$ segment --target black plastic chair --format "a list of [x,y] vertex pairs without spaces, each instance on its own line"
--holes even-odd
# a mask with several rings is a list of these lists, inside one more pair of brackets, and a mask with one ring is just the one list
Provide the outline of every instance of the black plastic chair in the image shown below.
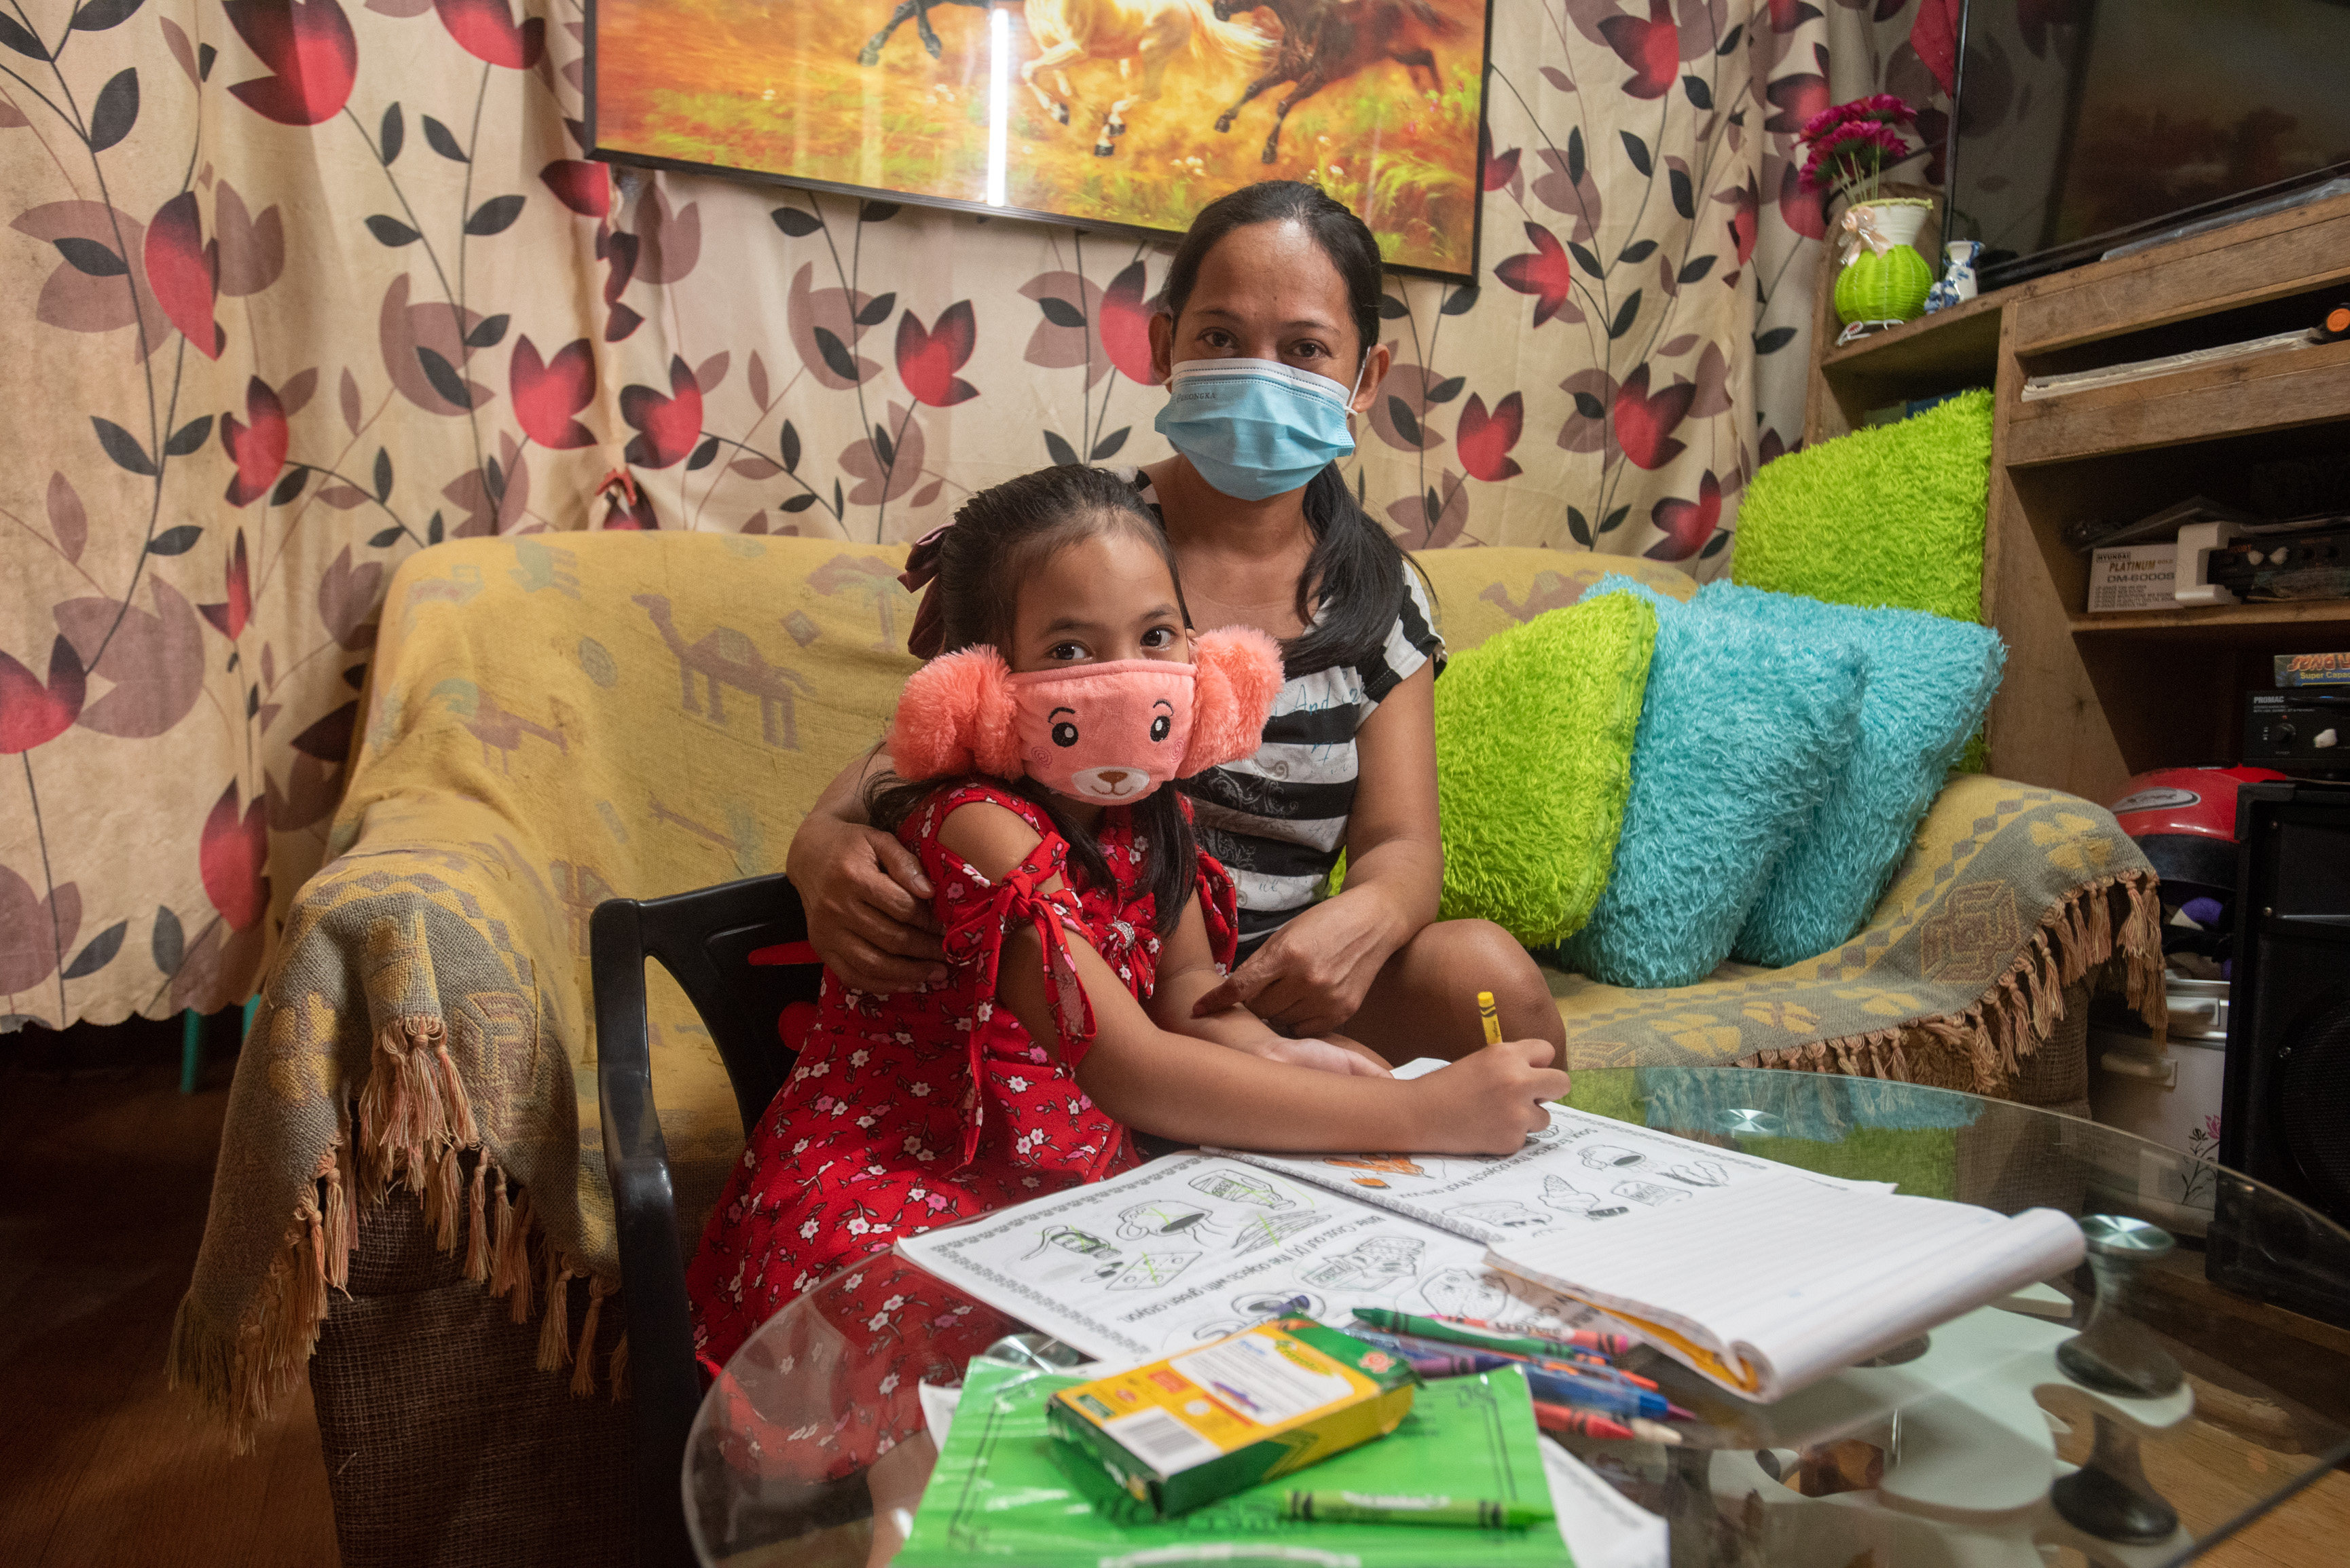
[[659,961],[678,983],[714,1038],[733,1087],[746,1137],[785,1081],[796,1055],[778,1036],[778,1020],[790,1003],[816,1002],[823,969],[809,947],[801,899],[784,876],[771,875],[658,899],[605,901],[591,917],[591,965],[603,1146],[614,1208],[628,1330],[638,1552],[639,1568],[694,1563],[681,1504],[681,1470],[689,1429],[701,1399],[680,1230],[670,1168],[650,1083],[644,968],[648,957]]

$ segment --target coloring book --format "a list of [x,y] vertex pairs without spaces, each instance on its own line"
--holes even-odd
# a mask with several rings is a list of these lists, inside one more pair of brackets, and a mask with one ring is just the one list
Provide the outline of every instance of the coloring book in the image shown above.
[[1596,1327],[1628,1331],[1728,1390],[1753,1399],[1777,1397],[2079,1261],[2082,1236],[2070,1217],[2040,1209],[2010,1218],[1970,1205],[1895,1195],[1889,1184],[1846,1181],[1554,1104],[1549,1125],[1506,1158],[1401,1155],[1275,1156],[1210,1149],[1168,1156],[1126,1174],[899,1241],[897,1251],[941,1279],[1097,1358],[1128,1360],[1167,1354],[1288,1311],[1344,1327],[1361,1306],[1547,1331]]
[[1355,1306],[1485,1317],[1564,1328],[1597,1322],[1588,1310],[1537,1307],[1515,1299],[1484,1261],[1485,1242],[1355,1200],[1354,1196],[1222,1155],[1191,1153],[1163,1157],[1127,1174],[898,1241],[898,1252],[944,1281],[1096,1358],[1130,1360],[1170,1353],[1288,1310],[1343,1327]]

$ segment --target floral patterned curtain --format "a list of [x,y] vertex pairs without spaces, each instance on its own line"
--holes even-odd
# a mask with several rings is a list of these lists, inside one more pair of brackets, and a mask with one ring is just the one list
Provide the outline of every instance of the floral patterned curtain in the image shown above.
[[[443,537],[622,525],[907,539],[938,524],[968,492],[1042,462],[1157,457],[1144,324],[1165,272],[1165,248],[1053,227],[719,181],[612,171],[582,159],[584,11],[572,0],[519,16],[503,0],[0,0],[0,340],[16,377],[0,486],[7,553],[0,619],[0,1028],[223,1006],[249,993],[294,889],[321,863],[385,580],[405,556]],[[1820,210],[1794,186],[1790,134],[1826,101],[1827,18],[1796,0],[1495,0],[1482,256],[1474,286],[1395,279],[1383,317],[1397,364],[1381,388],[1353,475],[1368,506],[1407,545],[1539,545],[1648,556],[1721,569],[1743,483],[1798,432]]]

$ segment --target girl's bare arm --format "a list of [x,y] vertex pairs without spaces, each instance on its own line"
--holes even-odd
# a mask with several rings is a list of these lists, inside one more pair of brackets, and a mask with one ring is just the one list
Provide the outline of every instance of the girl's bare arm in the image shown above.
[[[1344,1152],[1507,1153],[1547,1121],[1540,1103],[1565,1093],[1567,1075],[1547,1066],[1554,1050],[1544,1041],[1506,1042],[1416,1081],[1334,1075],[1273,1061],[1160,1028],[1084,938],[1067,932],[1067,947],[1094,1014],[1096,1033],[1075,1073],[1079,1085],[1107,1115],[1128,1127],[1172,1139],[1269,1150]],[[1010,872],[1036,846],[1037,836],[1018,815],[1001,807],[976,804],[956,810],[941,827],[941,839],[991,880]],[[998,995],[1038,1042],[1059,1043],[1042,964],[1043,942],[1032,927],[1024,926],[1007,938],[998,961]]]

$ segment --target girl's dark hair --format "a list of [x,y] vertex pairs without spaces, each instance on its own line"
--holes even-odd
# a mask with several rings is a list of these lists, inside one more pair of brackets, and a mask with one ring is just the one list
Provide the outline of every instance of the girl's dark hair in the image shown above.
[[[1310,480],[1303,497],[1304,513],[1316,542],[1296,587],[1295,610],[1310,629],[1284,646],[1285,672],[1291,677],[1367,659],[1384,645],[1403,598],[1406,557],[1388,534],[1362,510],[1334,462]],[[1176,253],[1165,283],[1161,309],[1179,320],[1207,254],[1231,232],[1263,223],[1295,223],[1302,226],[1339,274],[1347,289],[1361,357],[1377,346],[1383,273],[1380,255],[1371,231],[1350,210],[1311,184],[1273,180],[1242,187],[1212,202],[1197,214]],[[1317,607],[1327,614],[1321,625],[1312,625]]]
[[[1190,618],[1174,558],[1163,531],[1130,485],[1101,469],[1066,464],[1028,473],[971,496],[940,538],[937,574],[930,590],[942,607],[942,653],[984,644],[1010,656],[1020,586],[1062,549],[1082,539],[1122,530],[1151,544],[1167,566],[1186,627]],[[1171,933],[1195,883],[1196,841],[1176,789],[1161,787],[1130,808],[1133,829],[1147,847],[1144,879],[1156,902],[1155,929],[1162,936]],[[1082,882],[1101,890],[1115,888],[1114,877],[1093,836],[1076,826],[1052,792],[1025,777],[1001,782],[1044,810],[1069,846],[1072,865]],[[934,779],[907,781],[885,773],[868,784],[866,802],[872,826],[892,833],[926,801],[955,781]]]

